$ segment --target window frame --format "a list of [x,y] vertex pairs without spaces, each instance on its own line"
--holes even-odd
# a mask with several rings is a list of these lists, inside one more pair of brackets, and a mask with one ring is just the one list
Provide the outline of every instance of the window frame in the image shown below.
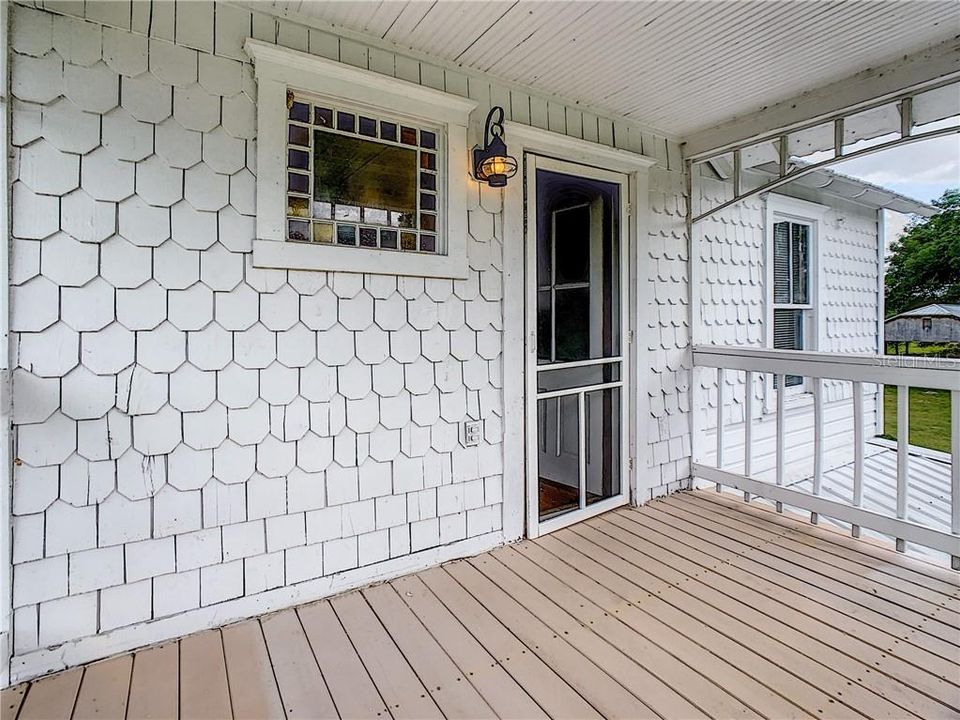
[[[467,198],[469,178],[467,138],[468,118],[477,105],[475,101],[316,56],[248,38],[244,48],[254,62],[257,85],[257,180],[256,237],[253,243],[253,266],[265,268],[348,272],[461,279],[469,276],[467,253]],[[290,241],[286,240],[287,90],[442,130],[443,152],[438,153],[440,224],[437,235],[439,247],[446,249],[444,254]]]
[[[820,233],[828,206],[796,198],[771,193],[766,196],[765,211],[765,276],[764,299],[765,314],[764,331],[764,347],[774,348],[774,310],[799,310],[803,312],[803,351],[816,351],[820,348],[819,325],[819,255]],[[808,269],[808,303],[776,303],[775,298],[774,275],[774,225],[779,222],[789,222],[809,226]],[[767,375],[765,386],[765,409],[771,412],[776,396],[772,375]],[[811,389],[808,377],[802,383],[786,388],[786,397],[806,396]]]

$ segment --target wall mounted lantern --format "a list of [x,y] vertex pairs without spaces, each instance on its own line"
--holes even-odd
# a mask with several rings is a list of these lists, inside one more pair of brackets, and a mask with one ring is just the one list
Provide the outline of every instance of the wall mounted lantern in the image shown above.
[[484,135],[484,147],[474,146],[473,153],[474,175],[479,182],[485,182],[491,187],[505,187],[508,179],[516,174],[518,166],[517,160],[508,154],[506,145],[503,139],[503,131],[504,110],[499,106],[493,106],[489,112],[485,122]]

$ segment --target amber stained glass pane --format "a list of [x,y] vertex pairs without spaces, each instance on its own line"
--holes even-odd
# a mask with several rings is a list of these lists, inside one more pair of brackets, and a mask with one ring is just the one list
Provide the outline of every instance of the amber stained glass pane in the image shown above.
[[319,243],[330,243],[333,241],[334,227],[332,223],[318,222],[313,222],[313,241]]
[[417,234],[405,232],[401,234],[401,249],[407,251],[415,251],[417,248]]
[[436,156],[434,153],[420,152],[420,168],[433,171],[436,170]]
[[431,231],[436,231],[436,216],[432,214],[422,213],[420,217],[420,229]]
[[417,133],[416,129],[404,126],[402,126],[400,132],[400,142],[409,145],[417,145]]
[[310,211],[308,198],[302,197],[288,196],[287,216],[305,217],[309,217]]

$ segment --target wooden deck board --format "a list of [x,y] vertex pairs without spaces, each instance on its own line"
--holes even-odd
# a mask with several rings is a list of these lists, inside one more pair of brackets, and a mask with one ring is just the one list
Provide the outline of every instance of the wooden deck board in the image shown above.
[[218,717],[229,717],[232,711],[220,630],[213,630],[186,637],[180,641],[179,685],[180,707],[180,718],[194,718],[201,720]]
[[543,710],[527,692],[490,653],[430,591],[417,576],[409,576],[393,581],[391,584],[429,632],[458,666],[470,679],[473,685],[491,707],[498,717],[539,719],[548,717]]
[[651,717],[674,718],[834,717],[909,718],[960,717],[960,575],[767,509],[708,491],[668,496],[640,509],[624,508],[546,536],[365,589],[91,664],[7,689],[0,699],[4,719],[113,717],[122,718],[223,717],[436,718]]
[[432,697],[415,671],[409,664],[360,592],[333,599],[332,605],[365,666],[385,701],[390,712],[394,718],[439,718],[443,716]]
[[179,701],[179,650],[177,642],[135,652],[127,712],[127,720],[160,720],[177,716]]
[[222,628],[222,637],[232,711],[235,718],[254,720],[258,718],[279,717],[284,714],[283,705],[280,697],[262,629],[259,622],[253,620]]
[[261,625],[285,712],[287,718],[337,717],[337,712],[321,672],[296,612],[292,610],[286,610],[261,618]]
[[760,575],[750,575],[737,569],[727,561],[729,554],[685,534],[683,527],[678,524],[666,530],[634,513],[638,534],[669,553],[666,561],[679,563],[684,559],[696,561],[700,570],[696,572],[700,583],[721,595],[711,595],[718,607],[732,607],[726,597],[756,612],[747,613],[754,627],[779,636],[791,636],[794,647],[802,648],[806,655],[840,671],[858,681],[864,668],[881,667],[884,674],[902,684],[887,686],[874,673],[863,675],[870,686],[878,685],[886,693],[901,693],[913,698],[910,703],[925,702],[922,693],[948,704],[956,702],[960,687],[956,664],[907,643],[899,643],[894,636],[879,632],[867,624],[837,612],[828,605],[817,605],[768,581]]
[[329,602],[318,602],[298,608],[297,613],[340,716],[344,718],[360,718],[391,717],[384,701],[362,663]]
[[676,502],[698,506],[718,505],[722,511],[740,513],[734,517],[746,516],[761,523],[768,523],[780,526],[799,542],[831,554],[843,555],[869,567],[876,572],[892,574],[938,591],[950,594],[960,592],[960,574],[940,566],[896,552],[891,548],[878,546],[874,541],[858,539],[829,527],[813,526],[805,518],[795,517],[791,512],[777,513],[773,510],[756,504],[745,503],[724,493],[682,493],[677,496]]
[[441,647],[427,631],[390,585],[378,585],[363,591],[363,595],[408,662],[420,678],[445,717],[462,719],[492,716],[492,709]]
[[[683,583],[668,599],[680,610],[711,624],[732,639],[750,637],[749,644],[770,661],[830,694],[834,700],[867,711],[870,717],[902,718],[905,711],[923,717],[933,717],[944,713],[944,705],[921,694],[889,674],[889,666],[896,662],[880,652],[871,653],[860,647],[860,657],[846,655],[821,639],[830,629],[810,619],[799,618],[794,626],[787,621],[788,611],[764,603],[764,598],[747,587],[734,588],[731,596],[714,589],[707,580],[712,573],[704,573],[701,567],[694,565],[687,568],[694,583]],[[613,514],[608,522],[632,535],[631,525],[638,530],[633,539],[625,538],[631,546],[649,552],[661,562],[677,567],[693,565],[688,559],[664,550],[641,535],[645,527],[633,523],[631,519]],[[911,671],[901,666],[901,673],[920,683],[943,686],[948,700],[958,689],[917,670]],[[888,673],[886,678],[878,676],[871,660]],[[775,611],[773,616],[760,612],[759,607]]]
[[835,596],[846,598],[861,606],[910,626],[914,633],[923,633],[956,647],[960,639],[957,629],[931,619],[929,612],[934,609],[928,602],[919,607],[909,607],[863,588],[853,586],[835,577],[828,563],[819,563],[812,567],[797,553],[782,553],[778,551],[776,535],[745,525],[740,527],[732,526],[710,511],[692,513],[676,506],[655,504],[650,510],[652,515],[662,512],[674,515],[683,514],[695,528],[691,531],[699,534],[710,533],[713,541],[722,542],[728,547],[734,548],[744,557],[778,570],[801,581],[806,585],[823,590]]
[[108,718],[122,720],[126,713],[133,660],[133,655],[123,655],[111,659],[95,663],[86,668],[74,709],[74,716],[84,718]]
[[[782,546],[791,551],[805,554],[822,562],[830,564],[847,578],[851,575],[864,578],[875,587],[879,588],[895,600],[902,599],[905,595],[924,601],[932,606],[942,608],[950,617],[946,621],[955,626],[960,622],[960,612],[954,607],[960,597],[960,587],[944,592],[901,576],[894,572],[887,572],[885,568],[897,568],[891,564],[882,565],[878,571],[875,565],[866,564],[862,555],[858,557],[853,553],[830,551],[836,548],[810,535],[801,542],[789,528],[777,524],[776,530]],[[769,532],[771,523],[743,514],[732,515],[725,513],[729,521]],[[690,503],[708,512],[714,512],[713,508],[705,507],[700,500],[691,500]]]

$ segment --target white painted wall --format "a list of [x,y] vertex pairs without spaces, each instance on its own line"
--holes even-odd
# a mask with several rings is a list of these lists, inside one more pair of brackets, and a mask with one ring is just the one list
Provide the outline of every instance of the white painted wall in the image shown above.
[[[248,35],[476,99],[471,145],[491,103],[504,105],[510,119],[652,156],[647,244],[640,248],[641,282],[648,284],[638,337],[652,356],[645,436],[650,463],[638,470],[640,501],[680,485],[689,475],[689,339],[682,165],[678,145],[619,119],[604,118],[476,76],[234,6],[202,2],[90,2],[55,6],[78,17],[17,6],[12,8],[11,94],[12,126],[11,354],[15,460],[13,472],[13,631],[12,681],[486,549],[503,541],[504,490],[523,480],[523,467],[504,467],[503,318],[502,286],[504,249],[522,241],[505,235],[501,193],[472,185],[468,213],[470,276],[462,281],[253,269],[250,260],[255,211],[255,87],[241,44]],[[485,423],[480,447],[460,444],[462,422],[470,417]]]

